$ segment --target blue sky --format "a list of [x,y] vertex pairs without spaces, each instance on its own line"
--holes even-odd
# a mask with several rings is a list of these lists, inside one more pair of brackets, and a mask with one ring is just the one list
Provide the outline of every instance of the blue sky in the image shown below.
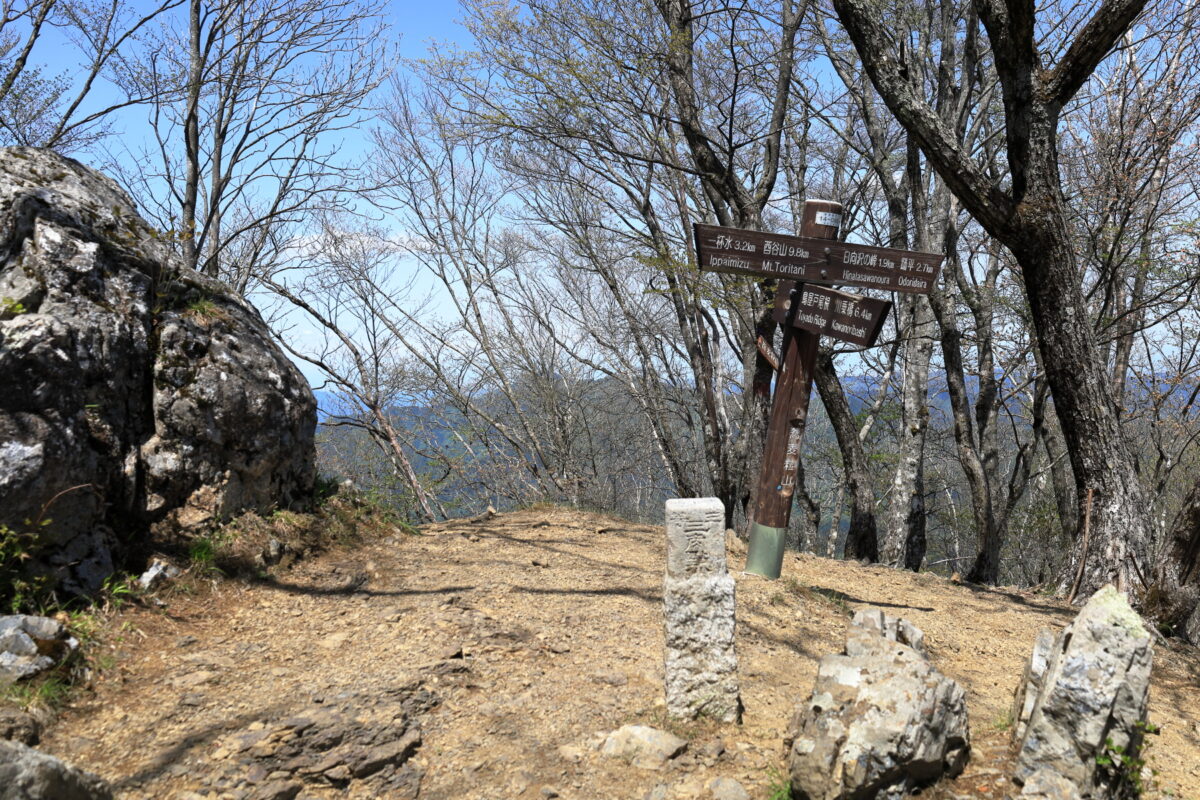
[[[418,58],[424,55],[431,43],[455,43],[463,47],[470,47],[470,34],[456,21],[465,15],[458,3],[441,0],[394,0],[384,6],[384,19],[389,29],[389,37],[396,46],[394,53],[405,59]],[[134,107],[119,113],[112,118],[114,134],[95,151],[82,150],[71,154],[83,162],[107,172],[106,163],[113,159],[123,160],[125,153],[138,151],[144,146],[153,149],[153,137],[147,121],[151,111],[146,107]],[[42,64],[48,73],[70,72],[81,59],[74,55],[75,45],[58,30],[50,29],[44,33],[31,57],[31,64]],[[104,108],[121,101],[124,96],[113,86],[102,79],[95,84],[84,106],[84,111]],[[368,145],[365,128],[358,131],[345,131],[341,136],[340,148],[343,155],[351,157],[364,152]],[[146,13],[157,5],[149,0],[135,0],[125,7],[132,16]],[[298,364],[313,384],[319,383],[320,379],[315,369],[306,364]],[[171,12],[172,24],[187,24],[181,8]],[[380,89],[380,98],[388,93],[386,86]],[[303,322],[297,319],[302,331]]]
[[424,2],[417,0],[398,0],[390,4],[390,23],[394,31],[401,34],[401,52],[404,57],[415,57],[422,54],[430,41],[454,41],[465,44],[470,39],[464,28],[455,22],[463,16],[458,3],[435,0]]

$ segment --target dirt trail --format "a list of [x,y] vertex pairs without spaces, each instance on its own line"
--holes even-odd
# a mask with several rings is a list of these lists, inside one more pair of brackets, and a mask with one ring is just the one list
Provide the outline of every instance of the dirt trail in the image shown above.
[[[1058,602],[1023,593],[965,587],[934,577],[803,556],[789,556],[782,581],[769,582],[739,573],[744,555],[731,552],[731,568],[738,574],[739,656],[746,715],[744,725],[674,724],[663,715],[661,595],[663,530],[566,510],[537,510],[424,527],[420,536],[397,536],[358,549],[329,552],[259,584],[224,582],[204,597],[173,596],[167,610],[134,609],[124,614],[126,656],[45,736],[41,747],[112,781],[124,798],[289,797],[287,783],[326,768],[324,785],[306,782],[299,798],[417,796],[431,800],[519,798],[641,799],[661,784],[660,797],[711,797],[705,787],[716,776],[734,777],[756,798],[766,798],[785,770],[781,741],[791,710],[810,690],[818,657],[840,649],[851,610],[870,604],[906,617],[924,630],[934,664],[967,687],[975,755],[966,774],[925,797],[1003,797],[1008,790],[1002,770],[1009,700],[1039,625],[1062,626],[1071,616]],[[1174,645],[1156,652],[1152,718],[1164,730],[1149,752],[1162,786],[1177,797],[1200,798],[1200,657]],[[594,748],[598,736],[631,721],[666,727],[694,742],[690,752],[661,771],[645,771],[600,755]],[[309,764],[294,753],[315,731],[354,745],[360,754],[343,764]],[[372,765],[413,746],[420,745],[402,769]]]

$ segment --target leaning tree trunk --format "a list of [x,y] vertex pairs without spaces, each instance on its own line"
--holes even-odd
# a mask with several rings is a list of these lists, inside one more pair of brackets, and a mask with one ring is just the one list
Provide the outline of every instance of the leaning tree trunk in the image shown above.
[[[814,371],[814,380],[836,436],[843,459],[846,485],[850,494],[851,514],[844,550],[847,559],[878,561],[877,529],[874,508],[875,499],[869,467],[864,447],[860,439],[855,418],[851,412],[836,373],[831,354],[822,350],[818,355]],[[835,541],[839,531],[835,528],[830,531],[830,538]]]
[[794,500],[800,512],[795,539],[789,542],[789,546],[800,552],[810,551],[815,548],[820,525],[821,513],[819,505],[808,491],[805,481],[805,473],[801,464],[797,471]]
[[[1074,588],[1085,598],[1108,581],[1133,594],[1149,580],[1147,558],[1152,549],[1150,504],[1134,468],[1133,448],[1122,431],[1111,392],[1112,383],[1100,353],[1081,290],[1083,274],[1069,235],[1057,154],[1057,125],[1060,113],[1145,6],[1147,0],[1104,0],[1056,55],[1040,52],[1036,33],[1039,28],[1035,3],[975,1],[972,6],[986,30],[1003,98],[1008,176],[1004,184],[980,167],[926,99],[898,58],[896,41],[908,41],[883,20],[871,0],[834,0],[834,5],[880,95],[953,192],[990,234],[1003,242],[1016,257],[1031,312],[1034,330],[1074,470],[1078,498],[1092,497],[1091,524],[1077,537],[1059,586],[1065,593]],[[970,25],[967,36],[977,36],[978,25]]]
[[[1063,218],[1057,186],[1042,203],[1030,203],[1028,212],[1019,216],[1008,243],[1020,265],[1042,356],[1075,477],[1077,503],[1091,496],[1088,523],[1078,535],[1058,583],[1060,591],[1085,598],[1109,582],[1121,590],[1136,594],[1146,588],[1151,566],[1147,561],[1152,543],[1150,505],[1135,470],[1133,450],[1121,427],[1112,397],[1110,376],[1105,372],[1080,289],[1081,275]],[[1058,214],[1044,212],[1045,205],[1058,206]],[[1085,519],[1081,506],[1077,519]]]

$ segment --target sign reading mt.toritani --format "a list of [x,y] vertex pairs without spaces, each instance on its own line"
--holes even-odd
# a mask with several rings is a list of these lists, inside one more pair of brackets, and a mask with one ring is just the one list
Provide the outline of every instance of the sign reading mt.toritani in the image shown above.
[[[782,308],[777,308],[774,313],[776,321],[782,324],[790,317],[792,326],[816,334],[822,334],[863,347],[874,345],[892,305],[890,301],[860,296],[813,284],[802,284],[794,289]],[[794,304],[795,310],[789,309]]]
[[830,240],[768,233],[701,224],[693,224],[700,269],[781,278],[812,283],[860,286],[914,294],[929,294],[944,258],[940,255],[847,243]]

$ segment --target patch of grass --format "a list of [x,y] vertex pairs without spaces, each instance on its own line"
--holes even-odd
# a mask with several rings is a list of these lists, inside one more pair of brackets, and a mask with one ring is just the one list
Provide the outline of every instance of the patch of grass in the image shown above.
[[1109,776],[1109,783],[1117,788],[1113,797],[1126,798],[1139,798],[1159,791],[1158,778],[1158,770],[1149,765],[1150,741],[1145,737],[1160,734],[1162,728],[1147,721],[1139,721],[1136,725],[1140,740],[1135,746],[1128,748],[1114,744],[1112,738],[1107,738],[1104,747],[1094,760]]
[[423,536],[420,530],[414,525],[406,521],[402,520],[397,522],[395,526],[401,534],[409,536]]
[[42,709],[56,710],[62,707],[70,696],[72,691],[72,685],[55,671],[44,675],[16,683],[4,688],[2,695],[3,700],[27,710]]
[[15,316],[27,313],[28,309],[20,302],[12,298],[5,296],[0,296],[0,315],[7,316]]
[[319,507],[338,494],[340,485],[338,480],[331,476],[318,474],[314,484],[314,505]]
[[228,319],[228,313],[219,307],[213,299],[204,297],[193,300],[187,304],[185,311],[186,315],[196,318],[205,319]]
[[77,639],[83,648],[97,638],[103,623],[100,615],[92,608],[84,608],[64,611],[66,618],[64,624],[73,637]]
[[[27,521],[19,530],[0,523],[0,603],[12,614],[37,611],[49,601],[47,576],[32,574],[27,567],[38,549],[36,527],[31,521]],[[49,524],[49,519],[40,524],[41,528]]]
[[767,800],[791,800],[792,796],[791,790],[790,777],[776,766],[770,766],[767,771],[769,780],[768,783],[766,796]]
[[[397,533],[419,535],[419,531],[408,522],[402,512],[383,503],[369,494],[341,488],[309,510],[279,509],[263,514],[248,512],[226,523],[203,531],[184,542],[175,541],[176,555],[186,556],[191,575],[202,578],[239,577],[262,581],[274,570],[285,570],[297,560],[333,547],[355,547],[364,542],[390,537]],[[188,581],[179,581],[172,584],[171,591],[187,591]]]
[[787,604],[787,597],[781,592],[775,592],[770,597],[768,602],[774,606],[783,606]]
[[990,724],[991,729],[998,732],[1008,731],[1012,728],[1014,721],[1011,710],[1005,710],[995,716]]
[[106,609],[118,610],[128,603],[137,599],[141,593],[135,579],[126,574],[118,572],[109,576],[103,583],[100,596],[105,604]]
[[192,539],[188,545],[188,559],[196,573],[202,576],[212,576],[225,574],[218,564],[221,552],[228,539],[228,528],[223,527],[208,530]]

